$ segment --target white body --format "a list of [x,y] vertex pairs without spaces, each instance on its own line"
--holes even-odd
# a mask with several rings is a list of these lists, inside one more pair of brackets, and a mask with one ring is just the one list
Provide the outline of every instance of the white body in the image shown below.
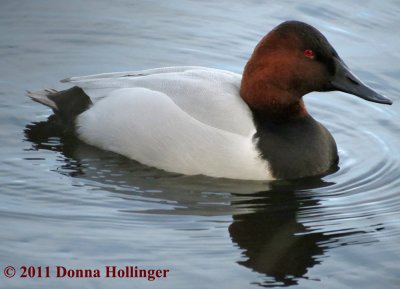
[[265,160],[261,159],[255,145],[253,138],[255,131],[250,110],[239,95],[241,76],[228,71],[199,67],[169,67],[142,71],[114,73],[77,77],[64,80],[82,88],[92,101],[94,105],[78,116],[76,121],[78,136],[85,142],[103,149],[115,152],[150,166],[173,172],[191,175],[200,174],[217,177],[258,180],[268,180],[272,179],[268,164]]

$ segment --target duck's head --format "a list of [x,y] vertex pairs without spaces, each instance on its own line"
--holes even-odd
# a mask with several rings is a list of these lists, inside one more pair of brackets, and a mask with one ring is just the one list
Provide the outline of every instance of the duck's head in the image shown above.
[[259,42],[244,70],[241,88],[241,96],[252,110],[262,112],[267,112],[271,117],[282,118],[289,118],[301,116],[307,113],[302,100],[302,96],[313,91],[330,91],[337,90],[352,94],[369,101],[386,104],[392,104],[391,100],[376,92],[360,81],[349,69],[326,38],[315,28],[305,23],[297,21],[287,21],[276,27]]

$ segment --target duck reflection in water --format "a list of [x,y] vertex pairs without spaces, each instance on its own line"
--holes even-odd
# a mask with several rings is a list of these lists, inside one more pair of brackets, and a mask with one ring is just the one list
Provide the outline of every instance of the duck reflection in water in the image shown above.
[[[101,185],[102,181],[107,182],[103,188],[108,191],[113,190],[123,198],[128,194],[138,194],[137,188],[140,187],[146,198],[161,198],[177,204],[177,209],[170,211],[161,211],[149,210],[149,214],[185,214],[215,216],[232,214],[233,221],[229,228],[231,239],[242,251],[244,259],[237,263],[266,276],[264,281],[259,285],[267,287],[280,285],[287,286],[298,284],[299,279],[306,278],[308,270],[321,262],[326,251],[331,248],[340,245],[340,237],[360,232],[327,235],[323,233],[313,231],[298,220],[299,216],[310,208],[318,211],[319,199],[311,190],[331,185],[318,178],[312,178],[289,182],[279,181],[270,183],[248,182],[200,177],[179,177],[144,166],[111,153],[98,150],[83,143],[76,139],[61,134],[50,118],[47,122],[32,123],[26,126],[25,133],[26,139],[32,143],[32,148],[36,150],[46,149],[61,152],[64,157],[59,172],[84,179],[94,180]],[[226,194],[213,194],[212,207],[203,201],[205,191],[230,192],[229,199],[231,206],[227,205]],[[132,188],[130,192],[120,190],[110,187],[110,183],[123,184]],[[152,196],[153,189],[163,192],[161,197],[159,193]],[[85,157],[79,158],[80,153]],[[99,174],[104,176],[98,179]],[[187,194],[188,189],[192,194]],[[148,175],[152,175],[149,181]]]
[[[275,286],[279,283],[287,286],[297,284],[298,279],[304,277],[308,270],[320,262],[321,258],[325,251],[324,244],[336,236],[327,236],[322,233],[315,233],[298,221],[298,213],[305,207],[315,208],[318,204],[318,199],[306,197],[300,192],[286,189],[289,186],[276,186],[272,185],[271,190],[254,194],[249,197],[242,196],[243,200],[233,200],[232,205],[239,208],[249,210],[251,212],[233,215],[233,222],[228,229],[233,242],[241,248],[246,259],[238,263],[257,272],[265,274],[272,278],[259,285],[269,286]],[[328,184],[316,181],[315,187],[320,187]]]

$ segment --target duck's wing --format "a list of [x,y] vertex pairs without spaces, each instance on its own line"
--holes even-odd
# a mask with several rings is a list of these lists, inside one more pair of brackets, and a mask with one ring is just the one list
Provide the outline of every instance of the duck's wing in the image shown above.
[[152,91],[161,93],[167,97],[177,105],[183,111],[198,121],[212,127],[244,136],[248,136],[254,129],[254,125],[252,119],[250,110],[241,98],[239,92],[241,79],[240,75],[227,71],[209,68],[190,66],[185,66],[181,67],[173,67],[159,68],[140,71],[135,71],[100,74],[70,78],[62,81],[71,83],[83,89],[94,103],[106,97],[112,97],[115,91],[124,88],[144,88]]
[[244,136],[211,126],[201,122],[184,111],[165,93],[141,87],[115,89],[108,97],[103,98],[77,117],[76,126],[78,137],[87,143],[107,150],[112,151],[136,160],[144,164],[173,172],[189,175],[203,174],[209,176],[242,179],[264,180],[271,178],[268,168],[268,164],[259,157],[259,153],[256,149],[251,136]]
[[173,66],[171,67],[166,67],[156,68],[138,71],[130,71],[118,72],[106,73],[96,74],[81,76],[72,77],[61,80],[61,82],[78,82],[96,80],[103,79],[110,79],[124,77],[134,77],[150,75],[155,74],[162,74],[167,73],[184,72],[190,70],[196,69],[207,70],[215,70],[215,69],[196,66]]

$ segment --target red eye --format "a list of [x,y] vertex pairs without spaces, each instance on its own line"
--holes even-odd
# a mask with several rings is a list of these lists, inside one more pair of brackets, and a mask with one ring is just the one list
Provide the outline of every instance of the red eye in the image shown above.
[[305,51],[304,49],[304,55],[309,58],[314,58],[314,51],[310,49],[306,49]]

